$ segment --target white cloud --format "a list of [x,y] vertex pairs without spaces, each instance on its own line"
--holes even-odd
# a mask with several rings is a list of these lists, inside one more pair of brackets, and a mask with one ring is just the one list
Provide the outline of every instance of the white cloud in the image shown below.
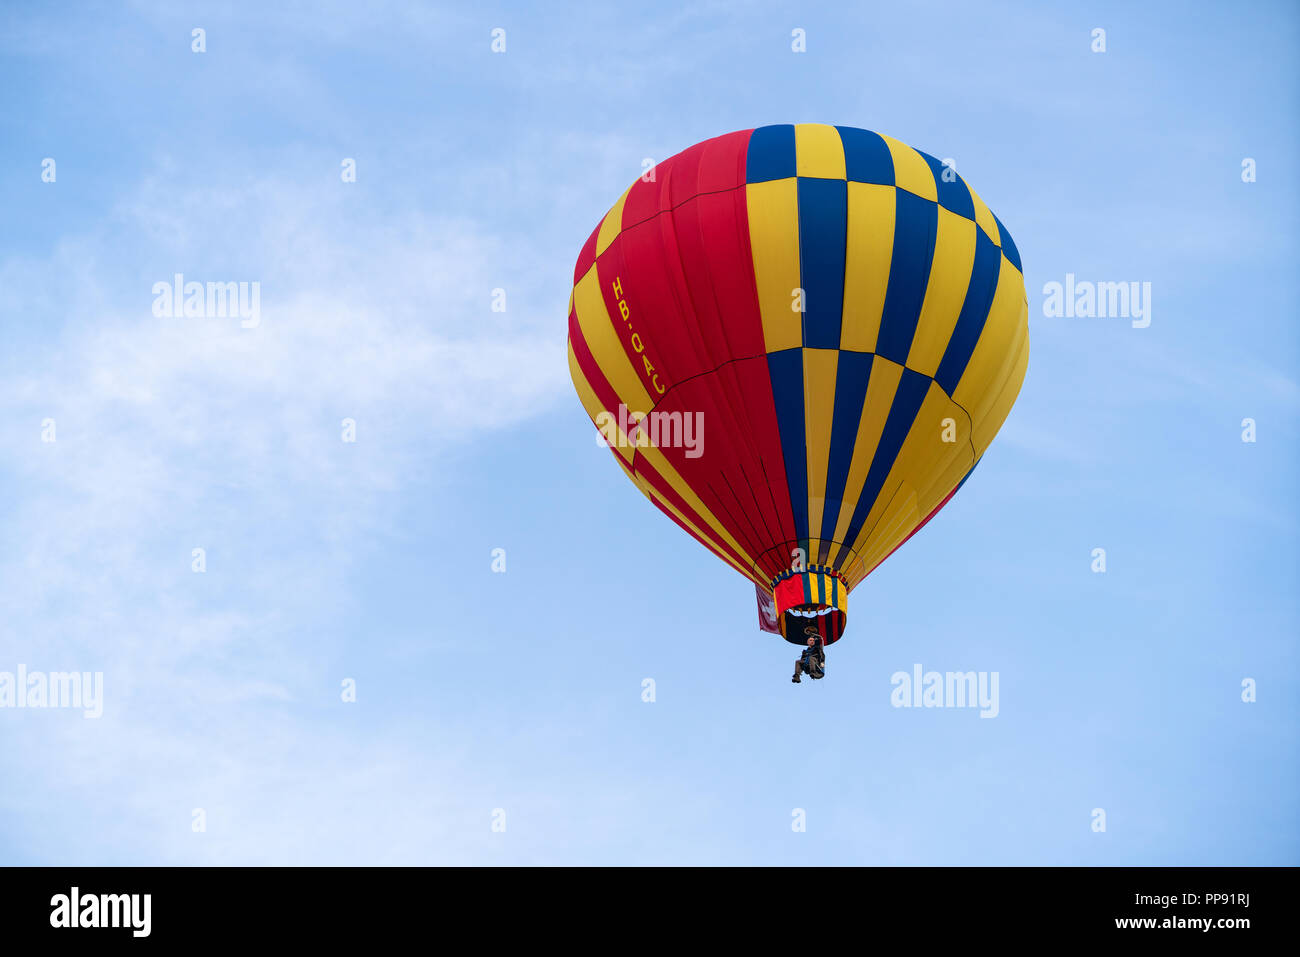
[[[375,820],[343,843],[321,844],[308,819],[337,821],[376,787],[412,794],[465,773],[451,764],[432,769],[411,754],[372,755],[359,737],[300,707],[304,692],[338,680],[324,664],[335,650],[323,640],[317,661],[302,651],[348,601],[348,580],[365,542],[393,527],[409,475],[461,440],[526,420],[566,393],[561,315],[540,316],[518,295],[505,315],[489,311],[489,294],[501,267],[501,242],[468,224],[406,214],[395,224],[277,182],[185,192],[153,181],[119,206],[115,217],[60,245],[48,260],[0,263],[0,275],[22,275],[27,318],[51,334],[13,363],[0,421],[0,470],[10,474],[0,592],[8,597],[0,629],[0,668],[104,670],[106,712],[97,722],[55,713],[0,712],[0,734],[8,739],[0,799],[9,825],[37,859],[46,859],[71,834],[80,834],[79,863],[121,859],[238,861],[384,859],[411,821]],[[151,315],[152,282],[170,279],[173,270],[199,280],[261,280],[261,326],[246,330],[234,319],[160,319]],[[240,825],[206,845],[189,831],[189,808],[210,802]],[[211,548],[206,575],[190,572],[190,548]],[[276,837],[276,814],[297,815],[302,830]],[[343,418],[357,420],[357,443],[340,441]],[[57,442],[41,442],[41,421],[56,420]],[[45,831],[51,818],[72,822],[60,836]],[[336,760],[356,775],[340,786]]]

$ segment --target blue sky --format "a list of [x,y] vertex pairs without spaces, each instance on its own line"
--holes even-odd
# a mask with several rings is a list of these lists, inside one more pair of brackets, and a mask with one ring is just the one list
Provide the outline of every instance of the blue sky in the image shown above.
[[[1297,504],[1300,346],[1295,302],[1300,14],[1293,5],[1118,4],[753,4],[693,2],[676,10],[608,5],[172,4],[5,6],[0,21],[0,669],[103,671],[105,712],[0,709],[0,864],[1294,864],[1300,862]],[[564,368],[566,301],[580,245],[642,165],[721,132],[783,122],[828,122],[882,131],[955,164],[1012,232],[1026,267],[1032,352],[1021,398],[978,470],[945,511],[857,589],[825,682],[790,686],[791,646],[757,631],[752,588],[651,508],[597,445]],[[152,285],[174,275],[261,283],[261,323],[154,317]],[[1087,280],[1152,283],[1152,323],[1044,317],[1043,286],[1070,273]],[[890,707],[891,674],[923,668],[999,673],[1000,713]],[[491,572],[491,549],[506,548],[506,574]],[[192,28],[206,29],[206,53],[191,53]],[[1092,573],[1092,549],[1106,548],[1107,572]],[[489,50],[494,27],[506,29],[506,53]],[[357,421],[357,442],[340,441],[342,419]],[[191,572],[192,548],[206,549],[207,571]],[[491,311],[492,289],[507,290],[507,312]],[[806,30],[807,53],[791,52],[793,29]]]

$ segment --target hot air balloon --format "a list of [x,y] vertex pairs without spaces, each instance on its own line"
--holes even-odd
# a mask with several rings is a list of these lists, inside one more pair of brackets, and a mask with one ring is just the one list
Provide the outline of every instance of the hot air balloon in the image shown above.
[[711,138],[667,159],[633,182],[592,232],[577,259],[569,308],[568,362],[580,400],[628,477],[669,519],[773,598],[782,636],[799,645],[810,622],[830,645],[844,634],[848,594],[946,504],[979,462],[1016,400],[1028,362],[1027,299],[1019,254],[1006,228],[953,168],[890,137],[851,127],[800,124],[767,126]]

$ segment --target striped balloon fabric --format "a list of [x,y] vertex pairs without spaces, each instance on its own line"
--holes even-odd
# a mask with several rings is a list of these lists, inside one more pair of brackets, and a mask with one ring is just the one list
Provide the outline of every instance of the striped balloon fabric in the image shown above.
[[633,183],[594,230],[578,257],[569,309],[568,363],[578,396],[626,474],[659,509],[724,561],[774,595],[783,636],[799,644],[810,626],[831,643],[843,634],[847,594],[944,506],[977,464],[1012,407],[1026,372],[1028,356],[1027,300],[1019,255],[1006,228],[953,168],[890,137],[854,128],[802,124],[763,127],[712,138],[662,162]]

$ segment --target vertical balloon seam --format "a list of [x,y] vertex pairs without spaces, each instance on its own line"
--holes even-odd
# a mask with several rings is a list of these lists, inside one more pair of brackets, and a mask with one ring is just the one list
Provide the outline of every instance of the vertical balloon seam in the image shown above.
[[[699,521],[698,525],[711,527],[718,536],[716,540],[720,548],[726,546],[743,553],[742,549],[726,529],[720,526],[715,517],[709,515],[707,509],[702,509],[697,497],[672,469],[668,463],[661,461],[662,453],[656,449],[651,457],[656,463],[656,478],[652,483],[662,494],[666,485],[682,499],[681,508],[687,500],[696,499],[689,507]],[[608,341],[611,335],[612,321],[602,299],[598,295],[593,299],[589,292],[581,296],[575,296],[575,314],[578,320],[577,338],[579,343],[589,350],[590,344],[585,331],[588,327],[600,331],[606,331],[606,349],[631,366],[626,353],[620,349],[608,350]],[[619,401],[609,405],[614,408],[625,404],[628,398],[626,389],[621,390],[610,382],[612,397]],[[605,376],[605,365],[596,359],[594,352],[588,351],[594,373]],[[599,317],[593,315],[588,317],[589,326],[583,324],[584,312],[597,310],[605,315],[606,326],[600,325]],[[628,379],[628,370],[624,370],[621,377],[624,383],[639,382],[634,371]],[[648,405],[648,401],[644,403],[633,402],[633,407]],[[591,277],[590,270],[583,282],[587,282]],[[633,444],[634,453],[639,446]],[[673,474],[665,474],[665,468]]]
[[[727,401],[729,390],[721,388],[720,392],[730,414],[731,433],[739,438],[748,456],[736,456],[736,465],[763,524],[765,535],[763,541],[772,541],[777,531],[770,522],[778,515],[774,500],[771,512],[759,505],[753,479],[748,474],[750,463],[757,463],[761,469],[762,457],[757,446],[757,431],[751,417],[751,404],[740,389],[730,391],[738,393],[736,402]],[[720,330],[725,341],[727,356],[735,356],[735,351],[727,334],[730,324],[720,321]],[[733,208],[732,222],[739,224],[739,211],[745,208],[738,201],[737,188],[731,191]],[[705,248],[709,248],[708,237],[703,234],[706,219],[702,216],[697,222],[700,232],[700,239]],[[720,379],[724,374],[723,370],[735,360],[728,358],[715,369],[713,375]],[[737,246],[747,246],[737,227],[735,238]],[[717,315],[722,316],[723,304],[716,301]],[[722,476],[730,490],[732,482],[724,472]],[[754,562],[761,562],[761,548]],[[737,491],[732,488],[732,494],[740,501]],[[732,374],[738,378],[736,371],[731,369]],[[742,263],[745,256],[738,256]]]
[[[676,241],[678,229],[678,210],[693,202],[698,210],[701,197],[697,192],[688,199],[674,206],[669,219],[673,229],[664,231],[672,234],[672,248],[678,269],[676,276],[680,278],[686,302],[689,306],[696,325],[700,324],[701,312],[697,300],[697,290],[690,280],[687,264],[683,258],[681,244]],[[731,411],[724,392],[717,384],[719,365],[710,372],[700,377],[702,388],[711,393],[713,407],[719,410],[724,407]],[[743,521],[750,526],[747,530],[746,542],[752,555],[761,553],[761,541],[751,519],[746,515]],[[712,483],[707,483],[718,507],[726,508],[727,504],[712,487]],[[699,348],[700,358],[709,360],[703,363],[707,367],[715,357],[707,355],[707,349]],[[702,259],[701,268],[712,278],[710,265],[707,256]],[[652,413],[664,399],[655,399]],[[703,337],[697,337],[695,341],[702,347]],[[670,171],[665,179],[672,178],[676,169]],[[708,288],[713,289],[713,282],[705,282]],[[720,467],[718,474],[724,474]],[[733,517],[733,525],[737,524]]]
[[[712,195],[729,191],[733,192],[740,187],[738,186],[727,189],[696,192],[693,190],[684,198],[680,202],[668,204],[665,209],[665,204],[660,203],[660,209],[654,213],[648,215],[634,221],[637,225],[648,219],[666,212],[670,214],[680,209],[687,204],[693,201],[698,205],[701,197],[707,194]],[[671,163],[664,166],[664,175],[661,181],[661,191],[665,191],[672,182],[672,178],[675,174],[675,170]],[[692,311],[698,318],[699,313],[699,309],[695,302],[693,295],[693,291],[689,282],[683,283],[674,284],[679,288],[683,285],[686,287],[684,291],[691,297]],[[698,375],[705,376],[718,372],[721,367],[720,366],[713,369],[707,369]],[[754,540],[750,536],[746,536],[750,541],[751,549],[757,550]],[[683,276],[686,271],[684,263],[679,265]],[[712,507],[715,508],[722,504],[720,501],[715,501]],[[713,383],[709,383],[715,393],[716,399],[716,385]],[[682,382],[676,382],[673,387],[675,389]],[[663,399],[655,400],[656,407]],[[677,218],[670,215],[668,218],[674,220]],[[678,248],[677,246],[680,261],[680,245]],[[766,515],[764,515],[765,523],[766,525]],[[636,451],[634,450],[634,460]],[[761,463],[761,458],[757,460]],[[625,224],[626,227],[631,224]],[[773,502],[775,507],[775,498]],[[716,495],[716,490],[713,490]]]

